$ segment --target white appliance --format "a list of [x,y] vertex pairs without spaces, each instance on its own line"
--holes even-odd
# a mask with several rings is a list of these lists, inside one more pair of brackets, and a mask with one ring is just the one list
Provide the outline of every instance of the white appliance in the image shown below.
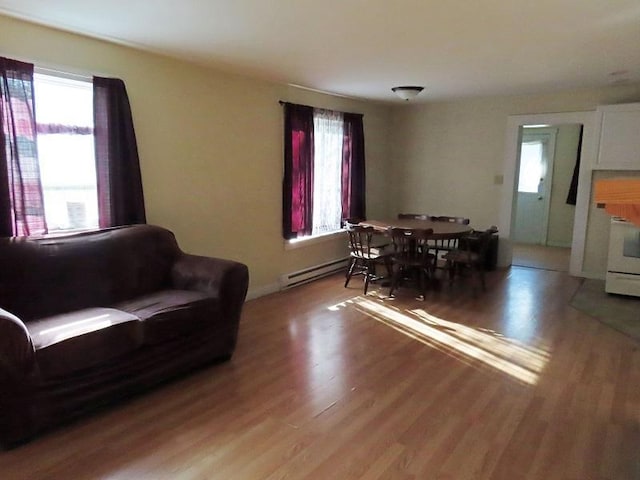
[[613,217],[611,221],[605,292],[636,296],[640,296],[640,228],[620,218]]

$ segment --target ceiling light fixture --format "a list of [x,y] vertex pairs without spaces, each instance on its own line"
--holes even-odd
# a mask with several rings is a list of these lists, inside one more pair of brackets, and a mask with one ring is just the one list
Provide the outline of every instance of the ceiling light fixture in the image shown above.
[[396,95],[402,99],[407,101],[415,97],[424,90],[424,87],[418,86],[398,86],[391,89]]

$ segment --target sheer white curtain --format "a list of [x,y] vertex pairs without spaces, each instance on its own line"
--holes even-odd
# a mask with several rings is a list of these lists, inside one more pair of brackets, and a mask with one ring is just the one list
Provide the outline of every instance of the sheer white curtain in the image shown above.
[[318,235],[339,230],[341,226],[342,207],[341,202],[341,190],[342,178],[341,176],[344,122],[342,113],[319,109],[314,109],[314,173],[313,208],[313,228],[312,235]]

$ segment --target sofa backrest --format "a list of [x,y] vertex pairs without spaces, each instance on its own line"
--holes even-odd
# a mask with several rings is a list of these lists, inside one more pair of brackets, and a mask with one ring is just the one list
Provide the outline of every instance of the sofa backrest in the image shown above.
[[150,225],[133,225],[55,237],[32,238],[18,237],[0,239],[0,306],[27,322],[41,317],[89,307],[106,306],[169,286],[171,266],[180,252],[173,233],[163,228]]

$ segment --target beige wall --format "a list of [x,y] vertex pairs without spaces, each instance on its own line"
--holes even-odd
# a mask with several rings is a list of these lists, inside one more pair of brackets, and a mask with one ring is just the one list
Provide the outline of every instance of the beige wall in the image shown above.
[[580,137],[581,125],[558,125],[556,137],[549,216],[547,239],[547,245],[551,246],[566,247],[571,247],[575,212],[576,206],[566,204],[567,195],[572,179]]
[[[395,108],[392,113],[391,148],[393,202],[390,207],[393,212],[412,211],[468,216],[475,227],[480,228],[499,223],[502,187],[495,177],[503,175],[507,119],[509,115],[585,111],[594,110],[599,105],[640,101],[640,84],[626,86],[581,90],[545,95],[511,96],[483,98],[423,104],[408,104]],[[589,272],[593,276],[602,275],[601,262],[603,251],[599,243],[592,244],[587,237],[587,250],[584,265],[601,269]]]
[[[502,187],[495,177],[502,175],[507,117],[517,114],[594,110],[597,105],[640,101],[640,85],[574,91],[550,95],[495,97],[388,107],[373,103],[337,97],[233,75],[113,44],[42,27],[0,16],[0,54],[43,66],[71,72],[119,77],[127,82],[137,131],[149,223],[160,224],[174,231],[182,248],[193,253],[238,259],[250,265],[252,290],[256,292],[271,290],[280,275],[344,256],[346,242],[341,238],[286,252],[281,235],[282,114],[278,99],[364,114],[367,158],[367,205],[369,217],[393,215],[401,210],[469,216],[476,228],[498,223]],[[590,265],[598,265],[599,248],[596,244]]]
[[120,77],[127,83],[138,140],[144,189],[149,223],[159,224],[174,231],[182,248],[192,253],[236,259],[249,264],[252,291],[269,291],[282,274],[346,256],[346,240],[341,238],[286,252],[281,235],[282,123],[281,100],[364,114],[367,161],[368,211],[372,217],[386,215],[386,198],[389,110],[385,106],[312,92],[237,76],[125,47],[38,26],[0,16],[0,55],[32,62],[37,65],[70,72]]

